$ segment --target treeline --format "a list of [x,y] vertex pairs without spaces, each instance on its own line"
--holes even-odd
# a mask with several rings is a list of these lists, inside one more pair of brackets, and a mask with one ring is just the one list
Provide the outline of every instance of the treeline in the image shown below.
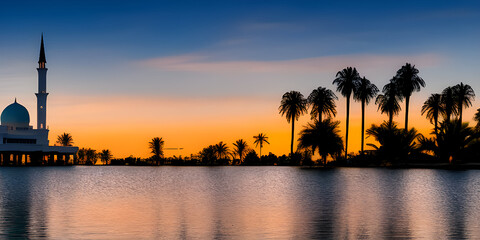
[[[396,74],[383,88],[381,95],[378,88],[365,77],[361,77],[356,68],[348,67],[338,72],[333,82],[337,89],[346,100],[346,122],[345,143],[340,135],[339,126],[340,122],[333,120],[337,112],[335,102],[338,98],[331,90],[321,87],[312,91],[308,98],[304,98],[300,92],[291,91],[284,94],[279,109],[280,114],[286,116],[287,121],[292,123],[291,153],[293,152],[294,132],[294,123],[302,115],[308,112],[309,107],[312,121],[301,129],[298,148],[304,150],[309,149],[312,153],[317,152],[322,158],[322,164],[327,166],[327,156],[331,165],[368,166],[411,166],[420,165],[431,166],[441,164],[448,164],[453,165],[475,163],[480,163],[480,108],[474,117],[477,122],[476,127],[470,127],[468,122],[463,122],[463,109],[471,107],[475,96],[474,90],[468,84],[460,83],[446,88],[440,93],[433,94],[424,102],[421,112],[433,124],[432,133],[428,136],[421,135],[415,128],[409,128],[409,104],[412,94],[419,91],[426,86],[425,81],[418,75],[419,71],[414,65],[407,63],[398,70]],[[353,96],[354,100],[360,102],[362,115],[361,149],[357,154],[348,152],[348,144],[350,100]],[[379,125],[373,124],[366,130],[367,136],[373,137],[377,143],[366,144],[372,148],[364,151],[365,115],[365,108],[374,98],[378,111],[388,116],[388,120]],[[405,127],[400,129],[394,119],[402,109],[401,102],[405,102]]]

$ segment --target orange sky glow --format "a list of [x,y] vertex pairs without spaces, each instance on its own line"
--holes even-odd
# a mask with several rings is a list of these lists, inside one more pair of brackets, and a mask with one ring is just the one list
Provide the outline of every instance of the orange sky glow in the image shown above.
[[[162,137],[165,141],[165,148],[183,148],[183,150],[166,150],[164,154],[168,157],[175,155],[187,156],[198,153],[203,147],[223,141],[232,149],[234,140],[243,138],[253,148],[253,136],[261,132],[266,133],[271,143],[263,148],[262,153],[266,154],[270,152],[280,155],[289,153],[291,128],[284,117],[280,116],[277,109],[281,99],[281,93],[278,99],[262,98],[239,98],[197,99],[150,97],[130,97],[110,96],[96,97],[74,96],[53,96],[49,100],[49,108],[48,123],[50,127],[50,140],[52,145],[55,141],[57,136],[65,131],[73,134],[75,145],[82,147],[89,147],[97,150],[110,149],[116,157],[124,158],[132,155],[136,157],[150,157],[148,142],[154,137]],[[351,105],[349,152],[357,152],[360,148],[361,114],[359,103],[355,102]],[[410,126],[414,127],[425,135],[429,135],[432,125],[419,112],[424,99],[420,99],[420,94],[414,95],[411,103]],[[367,109],[366,124],[366,129],[373,123],[380,123],[388,118],[376,111],[376,105],[370,104]],[[337,103],[337,109],[338,113],[335,119],[341,121],[340,129],[343,137],[345,130],[345,99],[341,98]],[[310,115],[303,115],[296,124],[296,135],[310,119]],[[474,115],[475,105],[464,112],[464,120],[469,121]],[[401,128],[404,123],[404,111],[394,118]],[[373,138],[367,138],[365,143],[374,143]],[[35,115],[31,112],[33,122]]]

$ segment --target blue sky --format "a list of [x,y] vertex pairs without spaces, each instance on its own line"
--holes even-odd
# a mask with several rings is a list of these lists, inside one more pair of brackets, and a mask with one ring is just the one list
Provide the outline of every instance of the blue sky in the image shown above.
[[[335,89],[331,84],[336,72],[347,66],[356,66],[360,72],[381,88],[406,61],[416,65],[427,84],[427,88],[414,95],[413,104],[421,104],[429,94],[440,91],[447,86],[463,81],[480,91],[477,69],[480,64],[480,4],[475,1],[21,1],[1,1],[0,7],[0,87],[3,91],[0,100],[6,106],[16,96],[30,109],[35,108],[36,70],[41,32],[45,34],[48,75],[49,98],[53,104],[71,95],[80,102],[89,98],[105,101],[127,102],[134,98],[161,105],[160,97],[181,101],[188,99],[193,103],[200,99],[210,101],[229,99],[256,99],[275,111],[284,91],[299,90],[305,95],[318,86]],[[238,111],[253,115],[263,110],[238,107]],[[338,119],[342,119],[343,103],[340,98]],[[220,111],[212,106],[208,111]],[[370,106],[373,112],[376,106]]]

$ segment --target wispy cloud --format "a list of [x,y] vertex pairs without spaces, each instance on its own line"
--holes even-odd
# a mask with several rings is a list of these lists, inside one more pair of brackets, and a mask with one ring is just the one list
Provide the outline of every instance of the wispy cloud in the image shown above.
[[386,67],[390,68],[408,62],[424,67],[435,66],[444,60],[443,56],[436,54],[422,54],[418,55],[406,55],[402,56],[396,55],[352,55],[332,56],[309,58],[287,60],[271,61],[222,61],[212,60],[212,57],[197,55],[185,55],[156,58],[140,61],[139,65],[163,71],[205,72],[220,73],[314,73],[331,72],[349,66],[354,66],[363,69],[381,69]]
[[247,31],[263,31],[278,30],[287,31],[298,30],[302,30],[306,28],[302,25],[296,24],[289,22],[251,22],[240,25],[240,30]]

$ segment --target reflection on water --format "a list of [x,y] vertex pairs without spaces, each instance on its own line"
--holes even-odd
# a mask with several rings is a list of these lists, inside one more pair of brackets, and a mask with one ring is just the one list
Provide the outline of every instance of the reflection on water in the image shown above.
[[46,168],[0,168],[0,238],[111,239],[178,239],[306,239],[311,238],[334,239],[369,239],[388,238],[411,239],[480,239],[480,171],[357,169],[310,170],[286,167],[58,167]]

